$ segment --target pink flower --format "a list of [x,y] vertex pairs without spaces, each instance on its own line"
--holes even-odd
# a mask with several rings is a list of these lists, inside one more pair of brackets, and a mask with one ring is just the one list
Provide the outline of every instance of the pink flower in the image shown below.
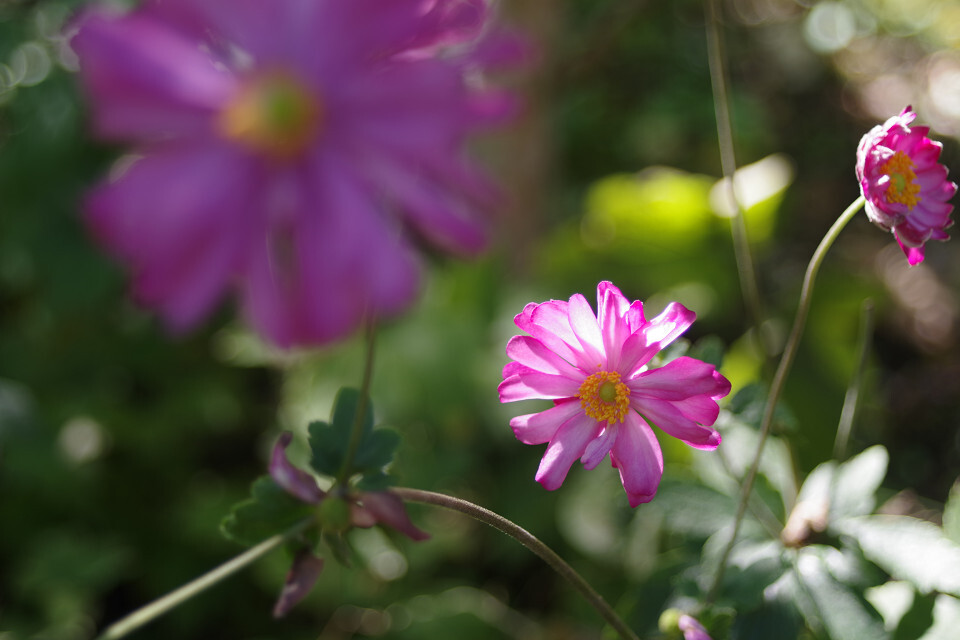
[[679,617],[678,623],[679,629],[684,635],[684,640],[711,640],[704,626],[697,620],[689,615],[684,614]]
[[514,102],[503,93],[479,88],[476,71],[512,61],[520,50],[513,39],[483,30],[489,14],[485,0],[148,0],[137,10],[124,14],[96,8],[83,15],[72,40],[99,137],[135,145],[133,162],[126,161],[87,200],[88,223],[106,248],[131,267],[138,300],[159,310],[169,326],[178,331],[195,325],[235,288],[245,314],[257,331],[280,345],[321,343],[347,335],[364,316],[394,313],[406,307],[418,290],[418,259],[413,248],[421,242],[451,253],[475,253],[486,244],[482,210],[495,199],[495,188],[461,153],[468,134],[513,112]]
[[945,166],[937,162],[942,149],[941,143],[928,139],[929,126],[909,127],[916,115],[909,106],[900,114],[875,127],[862,138],[858,146],[856,171],[862,193],[866,201],[865,210],[871,221],[883,228],[892,231],[911,266],[920,263],[924,258],[924,245],[929,239],[946,240],[950,237],[944,230],[953,224],[949,217],[953,207],[947,203],[957,191],[957,185],[947,180],[948,172]]
[[644,318],[642,301],[629,302],[611,282],[601,282],[597,289],[599,320],[582,294],[575,294],[570,300],[528,304],[515,319],[516,326],[529,334],[512,337],[505,351],[513,361],[505,365],[499,391],[501,402],[540,398],[553,400],[555,406],[542,412],[513,418],[510,423],[518,439],[525,444],[548,444],[535,479],[550,491],[560,487],[574,461],[578,458],[588,470],[594,468],[610,453],[612,465],[617,468],[632,507],[653,499],[663,472],[662,452],[650,424],[698,449],[714,450],[720,443],[720,434],[711,427],[719,414],[718,400],[730,392],[730,383],[711,365],[689,357],[680,357],[657,369],[648,366],[656,354],[685,331],[695,319],[695,314],[677,303],[671,303],[659,316],[649,321]]

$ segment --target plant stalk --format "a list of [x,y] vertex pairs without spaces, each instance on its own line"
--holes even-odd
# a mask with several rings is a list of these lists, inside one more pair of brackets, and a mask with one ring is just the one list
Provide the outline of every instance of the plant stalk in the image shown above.
[[857,214],[864,204],[864,199],[862,195],[850,205],[833,224],[817,248],[807,268],[801,290],[799,302],[792,328],[770,387],[770,391],[761,421],[759,438],[755,454],[743,484],[731,536],[721,556],[717,571],[706,599],[712,603],[718,593],[729,555],[736,541],[749,501],[766,441],[769,436],[777,403],[782,392],[794,360],[804,329],[811,302],[815,280],[826,254],[848,222]]
[[540,540],[518,525],[498,514],[468,501],[439,493],[409,488],[393,488],[392,491],[404,500],[443,507],[463,513],[498,530],[515,539],[545,561],[554,571],[567,580],[608,623],[613,627],[623,640],[639,640],[639,638],[604,599],[591,587],[589,583],[557,554]]

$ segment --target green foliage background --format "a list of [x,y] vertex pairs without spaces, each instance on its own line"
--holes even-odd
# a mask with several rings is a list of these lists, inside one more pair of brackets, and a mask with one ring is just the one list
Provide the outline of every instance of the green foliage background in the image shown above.
[[[729,499],[710,487],[689,488],[700,460],[681,444],[664,442],[668,470],[656,502],[631,511],[612,469],[573,470],[562,490],[549,494],[532,480],[542,451],[516,442],[506,422],[538,404],[500,406],[495,393],[514,316],[528,302],[592,292],[600,279],[611,279],[631,298],[647,299],[651,311],[675,298],[699,312],[689,340],[715,334],[728,349],[723,370],[741,388],[766,369],[748,339],[727,220],[715,214],[708,195],[720,173],[700,1],[531,0],[501,3],[504,15],[532,33],[540,51],[537,70],[506,79],[528,96],[528,112],[511,130],[478,145],[511,194],[497,220],[499,243],[478,263],[431,263],[419,304],[381,329],[372,394],[379,422],[398,430],[403,439],[393,473],[401,484],[466,497],[513,519],[559,551],[624,613],[641,634],[652,634],[669,594],[682,590],[704,540],[726,516],[703,508]],[[111,621],[238,553],[241,548],[220,536],[219,522],[265,470],[268,451],[282,429],[300,434],[291,457],[306,461],[306,424],[328,419],[336,389],[358,384],[363,364],[359,340],[303,354],[272,353],[236,323],[229,305],[200,331],[172,337],[127,297],[125,275],[88,239],[78,214],[84,191],[105,172],[119,151],[92,142],[60,30],[80,2],[0,0],[0,639],[85,639]],[[960,253],[957,243],[931,245],[924,266],[909,272],[892,239],[861,217],[846,230],[824,266],[806,337],[785,397],[789,413],[780,433],[794,447],[782,457],[780,495],[830,455],[843,396],[854,366],[860,302],[870,296],[878,309],[863,403],[851,450],[881,442],[892,454],[879,499],[897,498],[889,509],[936,519],[960,470],[957,318]],[[512,541],[461,516],[414,507],[411,515],[434,539],[418,545],[375,530],[356,535],[357,564],[347,569],[330,560],[315,592],[284,621],[269,616],[290,559],[280,551],[138,633],[139,638],[600,638],[596,615],[535,558]],[[773,336],[786,332],[806,262],[831,221],[859,194],[852,169],[857,141],[878,120],[864,108],[864,79],[847,74],[843,49],[815,52],[804,38],[811,2],[732,0],[723,4],[738,158],[743,165],[782,153],[794,174],[747,213]],[[958,44],[932,23],[911,26],[887,3],[849,0],[838,4],[874,21],[871,37],[893,51],[954,56]],[[960,167],[957,141],[942,134],[947,166]],[[724,433],[731,457],[747,455],[746,441]],[[915,617],[934,609],[930,595],[913,603]]]

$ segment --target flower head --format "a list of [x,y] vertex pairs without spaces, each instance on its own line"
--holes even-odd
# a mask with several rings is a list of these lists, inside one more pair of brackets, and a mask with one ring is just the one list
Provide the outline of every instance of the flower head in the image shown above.
[[526,444],[548,444],[535,479],[550,491],[560,487],[574,461],[578,458],[588,470],[597,466],[609,453],[612,465],[617,468],[632,507],[653,499],[663,472],[662,454],[651,424],[696,448],[712,450],[720,444],[720,434],[711,427],[719,415],[718,400],[730,392],[730,384],[712,365],[682,356],[657,369],[648,367],[654,356],[691,326],[696,314],[674,302],[652,321],[644,317],[642,301],[629,302],[611,282],[598,284],[598,314],[594,314],[584,296],[576,293],[570,300],[528,304],[515,319],[516,326],[530,335],[513,336],[505,349],[512,361],[505,366],[499,392],[501,402],[538,398],[554,400],[554,406],[542,412],[516,417],[509,422],[519,440]]
[[157,308],[170,326],[180,330],[197,324],[234,288],[249,321],[261,334],[281,346],[320,343],[344,336],[365,316],[396,313],[411,301],[418,289],[418,261],[413,246],[421,241],[454,254],[478,252],[486,244],[482,210],[495,199],[495,187],[461,154],[468,134],[510,115],[515,104],[508,95],[481,87],[474,72],[512,61],[522,50],[512,38],[484,28],[490,16],[486,0],[148,0],[138,9],[122,15],[103,8],[90,10],[79,20],[72,44],[92,109],[95,132],[105,140],[135,144],[134,160],[127,159],[87,200],[88,222],[102,243],[133,270],[135,295],[145,304]]
[[[318,507],[318,519],[321,526],[337,532],[342,532],[353,527],[368,528],[378,525],[389,526],[415,541],[425,540],[430,536],[415,526],[407,514],[402,499],[389,491],[368,492],[364,491],[340,491],[328,493],[320,489],[314,476],[292,465],[286,455],[286,449],[292,441],[293,433],[284,432],[274,447],[269,466],[270,476],[277,485],[299,500]],[[301,550],[296,556],[286,579],[284,587],[274,609],[274,615],[281,618],[298,602],[307,595],[322,571],[323,561],[308,550]]]
[[929,126],[910,126],[917,115],[908,107],[900,114],[875,127],[862,138],[858,146],[856,171],[868,216],[875,224],[892,231],[911,266],[924,260],[924,245],[927,240],[945,240],[949,238],[945,230],[953,223],[949,218],[953,208],[948,202],[956,192],[957,185],[949,181],[947,167],[937,162],[942,149],[941,143],[928,139]]

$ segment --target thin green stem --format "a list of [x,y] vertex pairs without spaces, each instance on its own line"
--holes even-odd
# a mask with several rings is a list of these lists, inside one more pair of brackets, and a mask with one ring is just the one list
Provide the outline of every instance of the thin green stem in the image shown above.
[[759,438],[756,450],[742,488],[731,536],[721,556],[717,571],[707,597],[708,601],[714,601],[720,586],[729,555],[736,541],[747,507],[760,463],[761,457],[770,432],[776,406],[793,363],[804,329],[811,302],[815,279],[826,254],[848,222],[858,213],[864,203],[862,195],[851,204],[835,222],[820,243],[807,267],[794,322],[772,382],[769,394],[761,420]]
[[363,436],[363,426],[365,421],[374,363],[376,325],[371,317],[366,323],[366,332],[365,336],[366,350],[363,375],[355,414],[347,449],[340,470],[336,479],[336,485],[344,487],[349,480],[352,473],[352,465]]
[[859,404],[860,391],[866,367],[870,344],[873,333],[873,302],[867,298],[862,304],[856,368],[846,393],[836,436],[833,455],[835,460],[842,461],[846,456],[847,446]]
[[555,571],[569,582],[587,601],[616,631],[625,640],[639,640],[638,636],[626,624],[606,601],[591,587],[589,583],[557,554],[540,540],[518,525],[500,515],[471,502],[443,494],[410,488],[396,488],[391,490],[404,500],[443,507],[463,513],[498,530],[515,539],[542,559]]
[[737,169],[727,86],[727,76],[723,46],[715,0],[706,0],[706,38],[708,50],[708,57],[722,171],[727,188],[729,201],[734,214],[731,220],[731,231],[740,284],[748,314],[755,329],[758,342],[766,355],[771,352],[771,346],[764,340],[763,329],[764,312],[759,290],[755,268],[746,228],[743,208],[737,194],[735,175]]
[[313,518],[306,518],[281,534],[277,534],[207,573],[184,585],[174,591],[135,611],[109,626],[96,640],[116,640],[129,634],[240,570],[292,538],[298,535],[314,523]]

